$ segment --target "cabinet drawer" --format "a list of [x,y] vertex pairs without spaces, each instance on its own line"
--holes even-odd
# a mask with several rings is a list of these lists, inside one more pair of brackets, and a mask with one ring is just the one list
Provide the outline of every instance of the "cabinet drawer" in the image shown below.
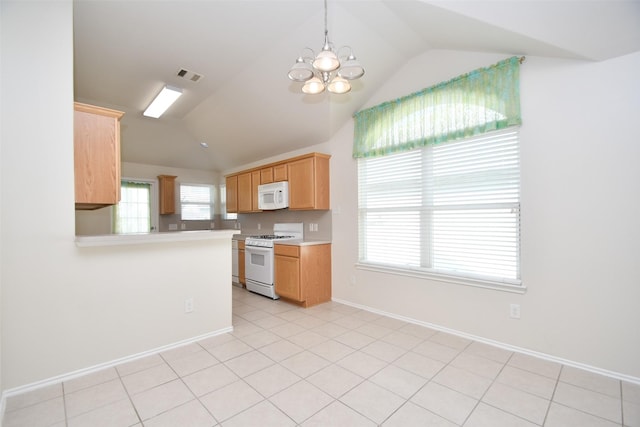
[[274,247],[275,256],[276,255],[288,256],[293,257],[299,257],[300,250],[299,246],[284,245],[280,245],[276,244]]

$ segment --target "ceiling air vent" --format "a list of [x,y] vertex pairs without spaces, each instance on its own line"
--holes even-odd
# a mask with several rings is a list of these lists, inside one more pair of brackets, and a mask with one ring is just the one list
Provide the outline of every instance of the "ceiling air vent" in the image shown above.
[[187,80],[189,80],[193,82],[198,82],[202,77],[202,75],[193,72],[185,69],[181,69],[177,72],[177,76]]

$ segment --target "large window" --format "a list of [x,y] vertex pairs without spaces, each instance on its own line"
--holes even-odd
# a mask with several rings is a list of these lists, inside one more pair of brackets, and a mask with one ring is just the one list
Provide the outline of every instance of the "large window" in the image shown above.
[[214,187],[210,185],[200,184],[180,184],[181,220],[212,220],[214,213]]
[[359,189],[359,263],[362,267],[420,276],[435,276],[439,279],[491,287],[523,289],[520,278],[520,179],[518,130],[521,123],[519,91],[519,66],[521,58],[513,57],[487,67],[478,69],[406,96],[356,113],[353,156],[358,159]]
[[513,285],[520,285],[519,259],[520,225],[520,193],[519,148],[517,127],[477,137],[453,141],[380,157],[358,159],[359,191],[360,263],[371,266],[385,267],[416,273],[445,275]]

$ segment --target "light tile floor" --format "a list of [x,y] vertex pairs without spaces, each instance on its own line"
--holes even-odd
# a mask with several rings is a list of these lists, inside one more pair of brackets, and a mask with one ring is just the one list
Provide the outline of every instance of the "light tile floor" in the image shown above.
[[463,426],[467,427],[570,426],[640,426],[640,386],[605,377],[483,344],[333,302],[306,309],[255,295],[233,287],[233,333],[218,336],[9,399],[3,425],[7,427],[193,426],[336,426]]

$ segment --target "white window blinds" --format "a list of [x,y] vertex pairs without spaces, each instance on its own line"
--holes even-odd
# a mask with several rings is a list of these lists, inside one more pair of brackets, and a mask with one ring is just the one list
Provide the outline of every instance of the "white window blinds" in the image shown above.
[[520,182],[518,132],[510,129],[477,137],[434,145],[402,153],[358,160],[359,190],[360,263],[369,264],[514,284],[520,284],[519,262],[520,230],[519,224]]
[[213,199],[213,186],[209,185],[185,184],[180,184],[181,220],[211,220],[213,217],[214,208]]

